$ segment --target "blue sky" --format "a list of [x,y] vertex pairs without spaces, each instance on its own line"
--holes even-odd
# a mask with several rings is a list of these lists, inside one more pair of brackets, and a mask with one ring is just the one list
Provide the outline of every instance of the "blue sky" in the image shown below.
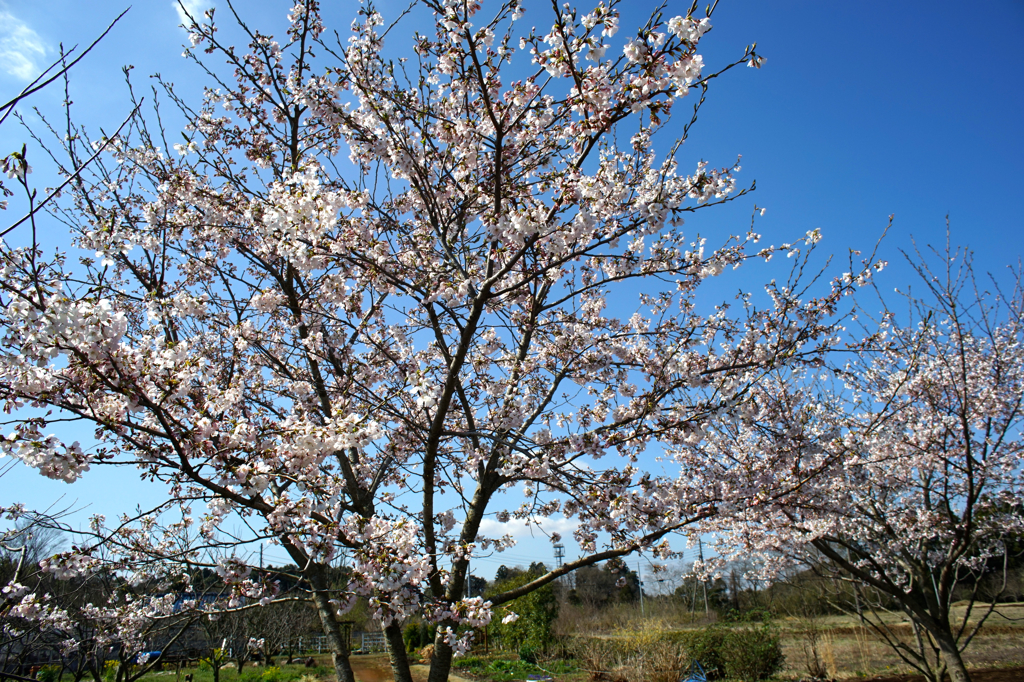
[[[972,247],[979,271],[998,271],[1024,255],[1024,224],[1020,197],[1024,196],[1024,80],[1017,51],[1024,32],[1024,2],[999,0],[981,5],[946,1],[856,2],[721,0],[700,51],[712,68],[741,55],[745,45],[754,42],[768,61],[762,70],[739,68],[715,84],[682,156],[692,162],[705,157],[714,165],[727,165],[742,153],[741,185],[756,179],[758,188],[753,197],[693,219],[735,231],[746,229],[754,202],[768,210],[757,226],[771,243],[789,241],[816,227],[826,235],[821,247],[845,261],[848,248],[870,250],[893,213],[896,221],[880,252],[894,265],[879,278],[883,289],[906,285],[910,278],[898,255],[914,235],[920,244],[945,242],[945,215],[950,215],[953,243]],[[157,71],[186,90],[198,91],[200,76],[180,55],[185,36],[171,0],[141,0],[72,75],[71,93],[79,118],[93,128],[114,129],[129,110],[119,67],[133,63],[136,82]],[[87,45],[127,4],[105,0],[39,0],[35,2],[0,0],[0,92],[8,98],[57,53],[59,43]],[[43,479],[29,471],[15,470],[0,478],[0,499],[44,507],[61,494],[105,515],[144,501],[155,492],[128,475],[102,471],[71,487]],[[279,33],[289,2],[238,2],[252,25]],[[518,548],[479,571],[488,577],[499,564],[552,560],[549,542],[525,538]],[[623,10],[621,39],[655,3],[636,0]],[[0,152],[18,150],[26,135],[11,121],[0,130]],[[51,88],[30,102],[56,115],[63,92]],[[47,184],[45,164],[37,163],[39,184]],[[531,11],[544,28],[548,15],[538,9]],[[405,1],[377,3],[384,11]],[[346,14],[338,29],[344,32],[351,16]]]

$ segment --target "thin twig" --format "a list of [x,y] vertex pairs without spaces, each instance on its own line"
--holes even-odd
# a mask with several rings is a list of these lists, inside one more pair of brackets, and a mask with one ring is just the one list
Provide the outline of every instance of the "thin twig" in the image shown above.
[[0,232],[0,239],[40,211],[44,205],[56,196],[73,180],[95,159],[101,154],[118,135],[121,131],[138,112],[144,101],[143,97],[139,103],[118,128],[112,136],[108,137],[92,156],[88,159],[73,173],[66,178],[59,186],[54,189],[36,206],[17,222]]
[[19,101],[42,89],[60,77],[89,53],[109,32],[113,27],[132,7],[129,6],[111,22],[101,35],[92,42],[86,50],[72,61],[64,66],[55,74],[45,81],[36,85],[40,79],[55,66],[63,61],[76,47],[72,48],[68,53],[62,54],[60,58],[48,67],[41,75],[12,100],[0,106],[0,111],[4,112],[0,120],[1,125]]

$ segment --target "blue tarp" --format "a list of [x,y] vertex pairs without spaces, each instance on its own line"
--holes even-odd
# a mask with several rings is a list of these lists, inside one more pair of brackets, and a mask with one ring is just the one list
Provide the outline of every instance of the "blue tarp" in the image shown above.
[[680,682],[707,682],[707,676],[702,666],[698,661],[694,660],[691,664],[689,669]]

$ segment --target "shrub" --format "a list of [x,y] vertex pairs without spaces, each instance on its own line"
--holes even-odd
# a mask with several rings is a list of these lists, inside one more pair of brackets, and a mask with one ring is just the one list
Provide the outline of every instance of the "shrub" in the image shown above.
[[59,666],[55,665],[48,665],[41,667],[37,674],[37,680],[40,682],[55,682],[59,679],[61,670]]
[[405,625],[403,632],[403,637],[407,652],[412,653],[418,648],[424,645],[421,639],[419,626],[415,622],[411,621]]
[[579,668],[575,661],[560,659],[546,661],[544,664],[544,671],[555,674],[568,674],[576,672]]
[[284,682],[285,678],[280,668],[275,666],[270,666],[265,669],[260,676],[261,682]]
[[465,671],[476,672],[481,672],[488,664],[487,660],[479,656],[465,656],[453,660],[453,666]]
[[732,608],[727,611],[723,617],[723,621],[727,623],[766,623],[771,621],[772,613],[768,609],[758,608],[752,608],[743,610]]
[[769,623],[757,627],[737,629],[728,632],[722,641],[721,654],[725,665],[724,672],[728,677],[748,682],[756,682],[770,677],[780,671],[784,662],[779,633]]
[[429,625],[425,622],[420,622],[419,627],[419,642],[418,646],[422,647],[433,644],[436,632],[436,625]]
[[[503,649],[510,651],[520,651],[527,650],[532,657],[537,652],[543,652],[554,639],[553,624],[558,614],[559,605],[553,587],[549,584],[500,606],[495,609],[490,627],[490,631],[500,643]],[[501,592],[523,586],[533,580],[536,576],[530,572],[496,584],[494,590]],[[505,622],[506,617],[513,614],[518,617]]]
[[709,680],[720,679],[725,672],[722,649],[724,640],[726,634],[721,627],[712,626],[705,628],[675,633],[670,636],[681,643],[684,648],[689,661],[698,661],[707,674]]
[[670,634],[654,628],[644,628],[630,633],[625,637],[617,641],[619,667],[629,682],[677,682],[688,661],[685,646]]
[[[610,679],[623,679],[629,682],[677,682],[689,661],[685,646],[682,642],[679,633],[672,633],[651,629],[642,630],[626,633],[622,637],[614,639],[585,638],[579,637],[567,642],[566,647],[580,669],[590,673],[593,680],[610,675]],[[566,673],[577,666],[572,666],[567,670],[551,670],[551,672]]]
[[575,637],[569,641],[566,647],[570,655],[577,660],[582,668],[594,675],[602,671],[612,670],[616,663],[615,644],[610,640],[587,637]]
[[580,667],[593,675],[608,674],[634,682],[675,682],[694,660],[699,662],[710,680],[728,679],[755,682],[768,678],[780,671],[784,661],[779,636],[773,626],[766,624],[733,629],[714,626],[701,629],[678,632],[665,632],[654,630],[640,630],[616,639],[574,638],[567,646]]
[[523,679],[532,674],[538,674],[541,670],[534,665],[522,660],[510,660],[498,659],[493,661],[482,671],[491,682],[516,682]]
[[539,652],[536,647],[529,645],[524,645],[520,647],[518,652],[520,660],[532,664],[536,664]]

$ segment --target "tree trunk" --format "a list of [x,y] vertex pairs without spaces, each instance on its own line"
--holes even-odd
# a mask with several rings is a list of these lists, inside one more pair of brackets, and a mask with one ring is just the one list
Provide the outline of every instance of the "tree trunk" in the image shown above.
[[384,629],[390,661],[393,672],[395,682],[413,682],[410,669],[410,663],[405,648],[405,644],[400,623],[394,621]]
[[434,643],[434,651],[429,671],[428,682],[447,682],[451,667],[453,655],[453,651],[450,645],[444,641],[444,634],[439,626]]
[[313,596],[322,627],[332,652],[332,659],[336,674],[337,682],[356,682],[350,663],[348,647],[341,634],[340,628],[334,614],[334,608],[328,598],[322,576],[315,574],[310,576],[310,581],[313,588]]
[[956,641],[949,631],[940,633],[932,633],[935,639],[949,674],[952,682],[970,682],[970,677],[964,663]]

